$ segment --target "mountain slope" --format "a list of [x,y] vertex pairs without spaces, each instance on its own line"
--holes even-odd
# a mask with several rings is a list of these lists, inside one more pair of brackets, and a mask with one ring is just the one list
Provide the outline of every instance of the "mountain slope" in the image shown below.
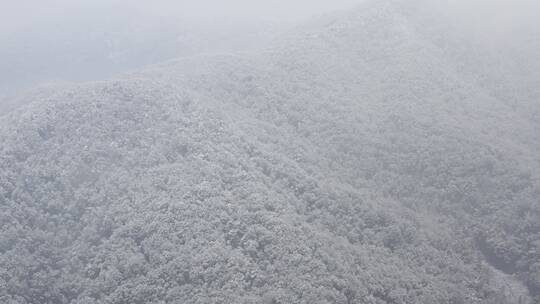
[[400,3],[370,2],[353,11],[322,18],[285,38],[283,43],[267,53],[192,58],[165,63],[118,80],[77,86],[58,91],[2,118],[0,136],[0,224],[0,299],[7,303],[277,303],[502,303],[525,303],[533,301],[514,276],[519,276],[533,294],[538,292],[537,268],[539,222],[538,135],[536,125],[485,87],[474,84],[436,44],[418,31],[410,15]]

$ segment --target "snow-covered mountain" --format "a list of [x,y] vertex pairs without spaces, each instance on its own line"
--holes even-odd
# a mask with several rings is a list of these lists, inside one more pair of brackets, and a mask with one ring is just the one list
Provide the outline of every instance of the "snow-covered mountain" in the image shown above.
[[6,303],[533,303],[540,293],[540,131],[534,113],[539,110],[533,68],[519,74],[521,63],[507,54],[484,55],[492,48],[444,19],[444,10],[419,1],[387,1],[368,1],[353,10],[318,18],[283,37],[265,52],[191,57],[163,63],[110,81],[68,86],[30,98],[32,102],[0,118],[0,298]]

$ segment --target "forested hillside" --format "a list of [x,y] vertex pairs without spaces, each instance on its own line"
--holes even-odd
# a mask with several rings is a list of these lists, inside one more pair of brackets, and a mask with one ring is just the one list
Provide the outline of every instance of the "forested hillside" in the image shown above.
[[70,303],[360,303],[373,304],[430,303],[540,303],[540,135],[537,72],[532,67],[540,61],[534,51],[526,69],[508,53],[485,56],[490,47],[467,35],[423,1],[387,1],[368,1],[353,10],[321,17],[287,34],[265,52],[191,57],[160,64],[115,80],[70,86],[30,97],[33,102],[0,118],[0,302],[13,304]]

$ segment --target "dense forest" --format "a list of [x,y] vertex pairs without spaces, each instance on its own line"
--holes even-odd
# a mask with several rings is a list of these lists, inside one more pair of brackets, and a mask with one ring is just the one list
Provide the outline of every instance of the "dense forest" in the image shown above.
[[478,38],[484,29],[472,15],[456,21],[460,8],[432,6],[428,0],[402,1],[367,1],[355,9],[321,16],[284,35],[265,51],[188,57],[166,62],[112,80],[59,87],[46,92],[22,97],[26,104],[0,117],[0,302],[9,304],[118,303],[344,303],[388,304],[439,303],[540,304],[540,55],[540,35],[533,31],[510,32],[512,39]]

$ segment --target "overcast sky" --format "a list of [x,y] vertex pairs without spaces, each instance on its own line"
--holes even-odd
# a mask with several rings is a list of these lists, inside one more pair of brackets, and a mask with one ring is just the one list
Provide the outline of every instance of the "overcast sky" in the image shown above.
[[262,45],[280,32],[303,22],[313,16],[337,10],[351,8],[365,0],[166,0],[0,0],[0,103],[26,90],[42,84],[69,81],[82,81],[104,79],[132,69],[173,58],[202,53],[245,50]]
[[44,23],[57,22],[63,18],[68,18],[75,15],[83,15],[89,11],[100,11],[105,15],[112,13],[117,14],[123,11],[127,13],[144,15],[146,17],[180,16],[203,17],[220,16],[247,17],[255,19],[294,19],[301,20],[315,14],[319,14],[328,11],[352,7],[363,0],[274,0],[270,1],[264,0],[170,0],[140,1],[112,0],[24,0],[12,1],[4,0],[0,6],[0,31],[4,33],[10,33],[31,30]]
[[[64,81],[81,81],[103,79],[150,64],[173,58],[209,52],[246,50],[251,47],[261,45],[273,35],[303,22],[313,16],[337,10],[351,8],[367,0],[0,0],[0,107],[3,99],[10,98],[22,91],[44,83]],[[539,0],[413,0],[437,8],[454,16],[463,16],[462,20],[454,20],[455,24],[460,24],[469,29],[479,28],[478,35],[505,42],[527,31],[536,31],[540,13]]]

